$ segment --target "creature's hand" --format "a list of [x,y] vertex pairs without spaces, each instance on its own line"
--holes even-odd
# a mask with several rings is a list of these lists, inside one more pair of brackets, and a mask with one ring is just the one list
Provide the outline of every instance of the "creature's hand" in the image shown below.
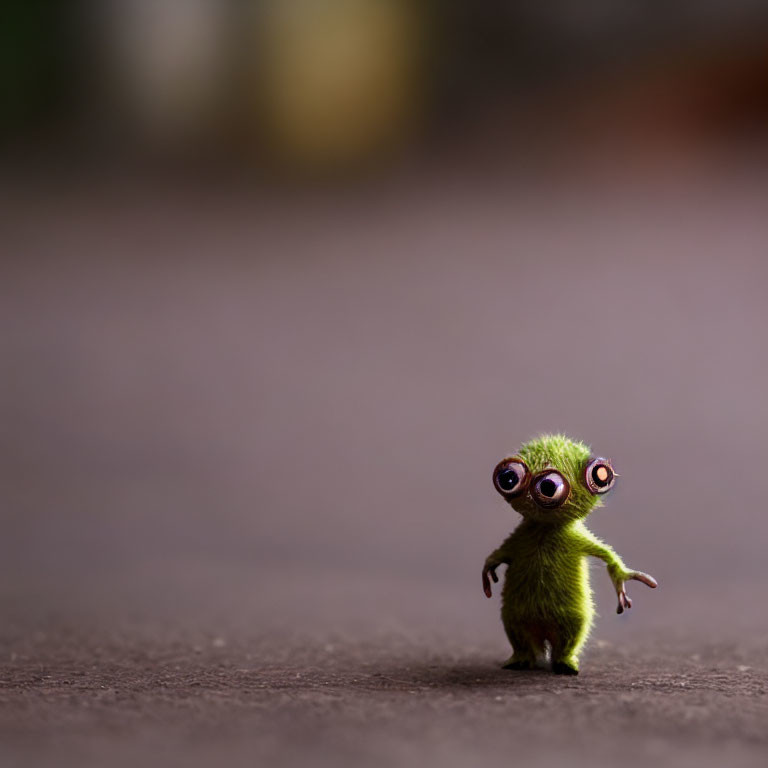
[[626,592],[625,583],[628,580],[636,580],[641,582],[652,588],[656,588],[658,585],[656,580],[651,576],[645,573],[637,571],[616,571],[609,568],[609,573],[618,597],[617,613],[620,614],[632,607],[632,602]]
[[483,591],[487,598],[492,598],[491,584],[489,578],[489,574],[494,583],[498,583],[498,578],[495,571],[499,564],[493,561],[487,560],[483,568],[482,577]]

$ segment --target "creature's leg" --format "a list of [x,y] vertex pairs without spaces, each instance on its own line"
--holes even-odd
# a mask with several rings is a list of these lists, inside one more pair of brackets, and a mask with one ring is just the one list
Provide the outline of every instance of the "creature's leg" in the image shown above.
[[536,627],[520,620],[514,620],[503,615],[503,622],[506,633],[513,648],[513,654],[504,664],[502,668],[516,670],[529,670],[535,668],[537,654],[543,654],[543,644],[537,636]]
[[578,657],[591,629],[591,617],[577,614],[571,614],[560,619],[549,637],[552,647],[552,671],[557,674],[577,675],[579,667]]

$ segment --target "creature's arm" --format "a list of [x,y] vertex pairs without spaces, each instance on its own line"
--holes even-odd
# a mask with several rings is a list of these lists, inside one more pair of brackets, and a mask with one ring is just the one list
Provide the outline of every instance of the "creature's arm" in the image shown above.
[[482,573],[482,581],[484,594],[489,598],[492,598],[491,584],[489,578],[489,574],[494,583],[498,583],[498,578],[495,572],[496,568],[503,564],[508,564],[512,561],[508,546],[512,538],[511,534],[500,547],[492,552],[486,559],[484,565]]
[[579,538],[584,554],[596,557],[604,561],[607,565],[608,572],[618,597],[617,613],[621,614],[626,609],[631,608],[632,602],[626,593],[625,582],[629,580],[638,580],[652,588],[657,588],[657,581],[648,574],[639,571],[635,571],[627,568],[621,559],[613,549],[585,529],[581,529]]

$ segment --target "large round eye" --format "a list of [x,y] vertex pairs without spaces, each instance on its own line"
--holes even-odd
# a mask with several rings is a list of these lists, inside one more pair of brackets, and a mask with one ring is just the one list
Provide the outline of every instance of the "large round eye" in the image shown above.
[[567,479],[559,472],[555,470],[545,470],[534,477],[532,481],[531,494],[534,500],[539,506],[550,509],[558,507],[565,503],[570,493],[570,486]]
[[530,473],[526,465],[521,459],[513,458],[506,458],[495,467],[493,474],[493,482],[498,492],[508,499],[513,498],[522,494],[526,491],[530,480]]
[[593,494],[601,494],[605,493],[611,489],[615,483],[616,475],[609,460],[602,458],[595,458],[588,462],[585,469],[585,480],[588,490]]

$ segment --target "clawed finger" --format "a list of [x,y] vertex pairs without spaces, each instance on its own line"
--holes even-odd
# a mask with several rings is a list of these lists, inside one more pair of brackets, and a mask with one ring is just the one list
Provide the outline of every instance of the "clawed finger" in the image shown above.
[[630,609],[632,605],[631,600],[622,588],[618,593],[619,604],[617,608],[617,613],[619,614],[623,613],[625,609]]
[[631,579],[637,580],[645,584],[651,588],[655,588],[658,586],[658,582],[654,578],[648,574],[641,572],[633,572],[630,576]]
[[482,575],[482,579],[483,591],[487,598],[491,598],[492,596],[491,585],[486,571],[483,571]]
[[496,571],[492,569],[490,572],[491,577],[494,583],[498,583],[498,577],[495,572]]

